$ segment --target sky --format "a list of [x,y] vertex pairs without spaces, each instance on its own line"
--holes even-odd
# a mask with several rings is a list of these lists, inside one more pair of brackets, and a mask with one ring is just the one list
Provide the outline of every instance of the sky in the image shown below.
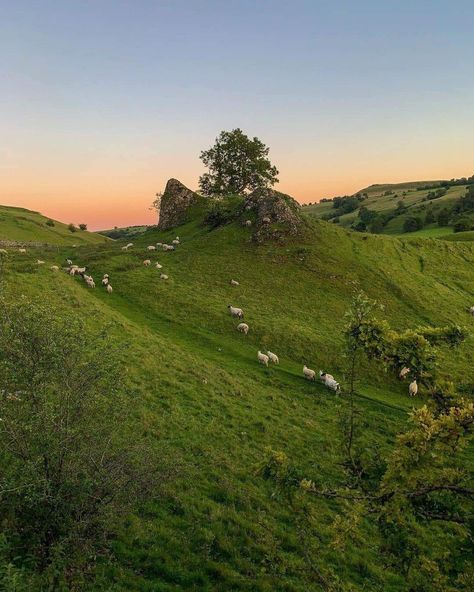
[[474,2],[470,0],[323,0],[0,0],[0,203],[28,207],[65,222],[88,223],[90,230],[155,222],[150,206],[156,192],[163,190],[168,178],[175,177],[194,190],[204,169],[198,154],[211,145],[220,131],[239,127],[250,136],[258,136],[270,149],[270,158],[280,171],[278,189],[306,204],[327,196],[350,194],[373,183],[456,177],[474,175]]

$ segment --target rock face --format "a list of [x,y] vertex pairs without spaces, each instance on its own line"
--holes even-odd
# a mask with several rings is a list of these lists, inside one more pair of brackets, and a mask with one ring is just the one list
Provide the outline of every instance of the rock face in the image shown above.
[[290,236],[298,235],[303,229],[304,223],[300,213],[301,206],[291,197],[287,195],[271,189],[258,189],[248,195],[245,202],[243,215],[247,219],[252,211],[254,218],[255,231],[253,237],[255,241],[262,242],[269,239],[280,240]]
[[168,179],[166,187],[161,199],[159,220],[158,227],[162,230],[166,230],[182,224],[187,221],[187,213],[189,208],[201,199],[199,195],[189,189],[176,179]]

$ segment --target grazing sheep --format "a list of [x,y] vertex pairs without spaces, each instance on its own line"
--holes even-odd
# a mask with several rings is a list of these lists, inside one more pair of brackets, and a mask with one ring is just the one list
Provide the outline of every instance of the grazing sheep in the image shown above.
[[239,285],[239,282],[233,279],[230,280],[230,285],[237,286]]
[[178,235],[177,237],[176,235],[175,240],[180,241],[180,237]]
[[340,391],[340,387],[339,383],[336,380],[328,378],[325,381],[325,385],[330,389],[336,392],[338,392]]
[[26,249],[24,248],[19,248],[19,253],[26,253]]
[[108,294],[111,294],[113,291],[113,289],[111,285],[109,284],[108,283],[106,289]]
[[147,248],[148,251],[154,251],[156,250],[156,246],[152,245],[149,245]]
[[88,287],[91,288],[95,288],[95,283],[92,277],[88,276],[88,279],[86,281]]
[[241,308],[237,308],[230,305],[229,304],[227,308],[228,308],[232,317],[237,317],[242,320],[244,319],[244,314],[242,309]]
[[272,220],[268,217],[263,217],[262,219],[262,223],[269,224],[271,221]]
[[244,224],[245,224],[246,227],[251,227],[252,225],[252,221],[250,220],[246,220]]
[[409,395],[412,396],[416,396],[418,391],[418,388],[417,381],[415,378],[409,385]]
[[160,273],[160,279],[164,280],[168,280],[168,275],[162,273],[161,275]]
[[277,355],[268,350],[267,353],[267,355],[270,361],[273,363],[278,365],[279,363],[279,359]]
[[162,247],[163,243],[161,242],[157,242],[156,245],[158,247]]
[[157,270],[158,269],[162,269],[163,266],[159,263],[157,262],[155,266]]
[[52,265],[50,268],[50,270],[55,272],[59,271],[59,266],[55,265]]
[[474,306],[471,306],[468,310],[469,313],[474,316]]
[[107,286],[109,285],[109,281],[108,277],[104,277],[101,281],[101,282],[103,286]]
[[72,260],[68,259],[66,259],[66,263],[70,266],[74,265],[73,264]]
[[122,246],[121,249],[123,251],[128,251],[128,246]]
[[127,246],[127,248],[133,247],[135,245],[133,243],[129,243],[125,246]]
[[326,380],[334,380],[334,379],[333,375],[327,373],[320,370],[319,372],[319,376],[322,381],[322,382],[326,382]]
[[243,333],[246,335],[247,335],[249,330],[249,326],[245,323],[240,323],[237,327],[237,329],[238,331]]
[[406,378],[410,371],[410,368],[408,367],[404,367],[400,370],[399,374],[399,378],[402,380],[404,380]]
[[258,362],[268,367],[269,358],[268,356],[264,354],[259,350],[257,354]]
[[143,263],[144,266],[149,266],[151,264],[151,260],[147,259],[148,260],[144,260]]
[[174,239],[172,242],[173,245],[179,245],[180,243],[179,239]]
[[316,375],[315,371],[309,368],[305,365],[303,367],[303,373],[306,379],[307,378],[308,380],[312,380],[314,381],[316,377]]
[[38,265],[42,265],[45,264],[45,261],[41,260],[38,259],[37,262]]

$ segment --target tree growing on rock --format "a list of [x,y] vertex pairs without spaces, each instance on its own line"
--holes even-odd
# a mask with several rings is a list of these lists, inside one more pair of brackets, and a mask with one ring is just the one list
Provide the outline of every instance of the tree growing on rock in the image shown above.
[[200,157],[204,164],[209,170],[200,177],[200,188],[203,194],[209,196],[215,196],[233,194],[242,194],[261,188],[268,188],[278,182],[279,170],[268,160],[269,148],[256,137],[252,139],[243,133],[241,129],[237,128],[231,131],[222,131],[211,148],[201,153]]

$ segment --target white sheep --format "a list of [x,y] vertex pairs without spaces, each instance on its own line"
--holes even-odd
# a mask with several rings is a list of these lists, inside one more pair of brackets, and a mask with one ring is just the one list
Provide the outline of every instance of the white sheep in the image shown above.
[[67,264],[70,266],[74,265],[73,264],[72,260],[68,259],[66,259]]
[[469,309],[469,313],[474,316],[474,306],[471,306]]
[[59,266],[55,265],[52,265],[50,268],[50,270],[55,272],[59,271]]
[[109,273],[108,275],[107,273],[103,275],[103,278],[105,278],[109,279]]
[[246,220],[245,222],[245,226],[247,227],[251,227],[252,225],[252,221],[250,220]]
[[232,317],[237,317],[242,320],[244,319],[244,314],[242,309],[241,308],[233,307],[232,305],[228,305],[227,309],[228,308]]
[[334,379],[333,375],[327,373],[320,370],[319,372],[319,376],[322,382],[326,382],[326,380],[334,380]]
[[271,221],[272,220],[268,217],[263,217],[262,219],[262,223],[269,224]]
[[279,364],[279,359],[277,355],[268,350],[267,353],[267,355],[270,361],[274,364]]
[[38,259],[37,262],[38,265],[42,265],[45,264],[45,261],[41,260]]
[[86,281],[87,284],[89,288],[95,288],[95,283],[92,277],[89,277]]
[[416,396],[418,391],[418,388],[417,381],[415,378],[409,385],[409,395],[412,396]]
[[156,250],[156,246],[152,245],[149,245],[147,248],[148,251],[154,251]]
[[156,245],[158,247],[162,247],[163,243],[161,242],[157,242]]
[[316,377],[316,375],[315,371],[309,368],[305,365],[303,367],[303,373],[306,379],[307,378],[308,380],[312,380],[314,381]]
[[237,327],[237,329],[238,331],[243,333],[246,335],[247,335],[249,330],[249,326],[245,323],[240,323]]
[[180,241],[180,237],[178,235],[177,237],[176,235],[175,240]]
[[151,260],[147,259],[143,261],[143,265],[146,266],[150,266],[151,262]]
[[264,354],[259,350],[257,354],[258,362],[268,367],[269,358],[268,356]]
[[230,280],[230,285],[237,286],[239,285],[239,282],[233,279]]
[[328,378],[325,381],[325,385],[330,389],[336,392],[339,392],[340,390],[340,386],[338,382],[334,379]]
[[108,277],[104,277],[101,281],[101,282],[103,286],[107,286],[109,285],[109,281]]
[[399,374],[399,378],[402,380],[404,380],[406,378],[410,371],[410,368],[408,367],[404,367],[400,370]]
[[181,242],[177,239],[174,239],[172,242],[173,245],[179,245],[180,243]]
[[19,253],[26,253],[26,248],[19,248]]
[[128,251],[128,246],[124,245],[126,246],[122,246],[121,249],[123,251]]
[[160,279],[164,280],[168,280],[168,275],[161,273],[160,275]]
[[162,269],[163,266],[158,262],[157,262],[155,266],[157,270],[158,269]]
[[129,248],[130,248],[134,246],[134,244],[133,243],[129,243],[126,245],[128,249]]
[[111,285],[109,284],[108,283],[106,289],[108,294],[111,294],[113,291],[113,289]]

